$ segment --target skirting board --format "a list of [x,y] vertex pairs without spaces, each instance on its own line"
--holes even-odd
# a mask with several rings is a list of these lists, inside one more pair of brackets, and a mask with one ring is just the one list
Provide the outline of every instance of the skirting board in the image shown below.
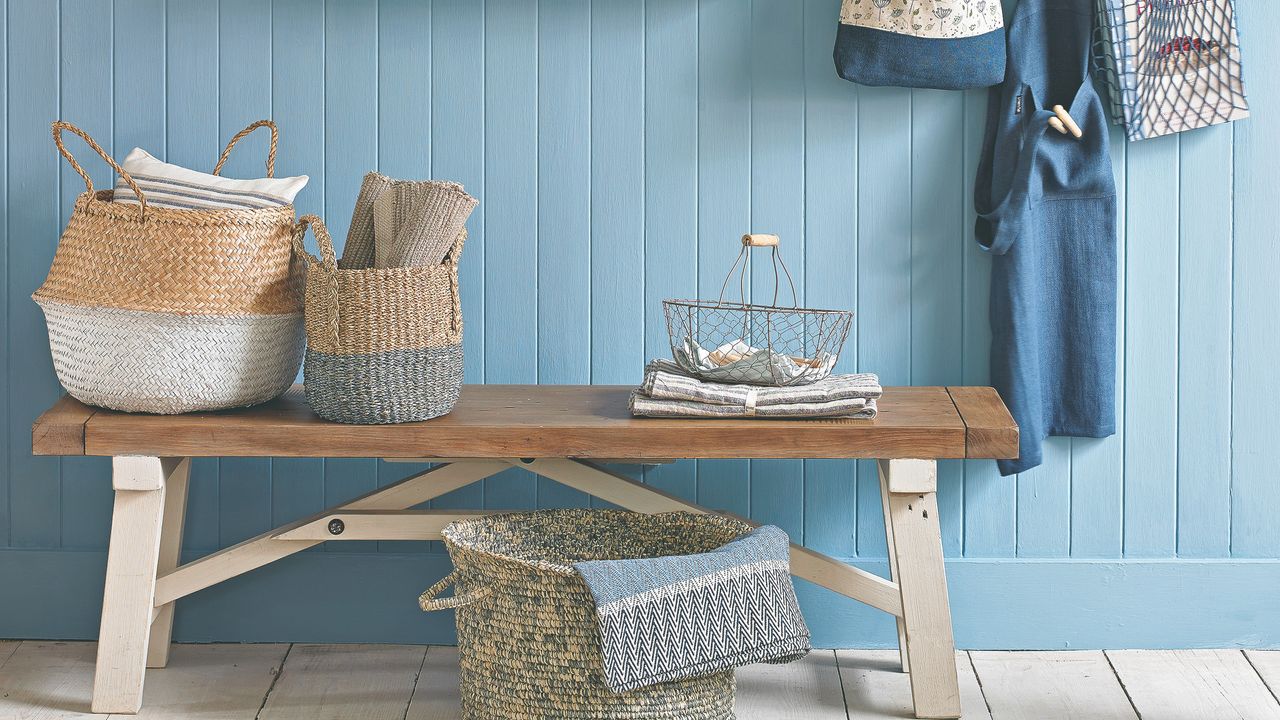
[[[1280,560],[1034,560],[960,559],[947,562],[957,644],[966,649],[1041,649],[1229,647],[1280,648],[1280,615],[1274,608],[1280,593]],[[403,554],[304,552],[178,601],[175,640],[193,642],[366,642],[451,644],[454,638],[451,613],[421,614],[416,596],[449,570],[448,556],[440,554]],[[89,639],[96,637],[105,564],[103,551],[0,550],[0,638]],[[891,647],[896,643],[895,626],[890,617],[805,582],[796,584],[817,647]],[[883,560],[856,563],[882,575],[888,570]]]

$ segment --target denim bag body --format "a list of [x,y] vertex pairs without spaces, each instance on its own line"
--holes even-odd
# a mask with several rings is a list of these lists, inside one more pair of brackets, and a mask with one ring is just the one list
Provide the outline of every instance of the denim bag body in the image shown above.
[[864,85],[944,89],[968,89],[990,87],[1001,82],[1005,73],[1006,44],[1000,0],[843,0],[834,56],[836,66],[841,78]]

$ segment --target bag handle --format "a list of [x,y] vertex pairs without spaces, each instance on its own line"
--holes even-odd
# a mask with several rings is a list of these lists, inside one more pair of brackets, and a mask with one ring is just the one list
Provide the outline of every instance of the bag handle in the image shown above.
[[455,570],[419,596],[419,605],[424,612],[429,612],[461,607],[480,601],[492,593],[492,587],[482,587],[446,598],[438,597],[445,589],[456,583],[460,575],[459,571]]
[[[323,266],[328,280],[329,301],[331,322],[329,327],[335,346],[340,344],[339,329],[339,293],[337,260],[331,237],[322,219],[314,214],[301,216],[295,225],[292,240],[293,248],[296,254]],[[321,258],[317,258],[307,251],[304,242],[307,227],[311,228],[321,254]]]
[[52,123],[52,132],[55,145],[64,158],[68,161],[71,166],[83,179],[88,193],[92,195],[95,191],[94,185],[89,175],[66,148],[63,142],[62,131],[68,130],[80,137],[94,151],[108,163],[127,184],[138,199],[140,208],[140,213],[144,218],[147,205],[146,198],[133,178],[85,132],[71,123],[59,120]]
[[270,137],[266,167],[266,176],[270,178],[274,177],[274,170],[278,140],[278,129],[275,123],[269,119],[264,119],[252,123],[232,137],[221,154],[212,175],[219,175],[233,148],[239,141],[260,127],[268,127],[270,131]]

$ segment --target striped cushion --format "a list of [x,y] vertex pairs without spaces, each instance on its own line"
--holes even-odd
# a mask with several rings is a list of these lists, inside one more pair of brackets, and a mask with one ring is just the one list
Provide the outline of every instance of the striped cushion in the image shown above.
[[[289,205],[308,182],[308,176],[257,179],[247,180],[227,178],[199,172],[161,161],[139,148],[135,148],[124,160],[123,167],[133,178],[141,189],[149,205],[156,207],[187,209],[227,208],[232,209],[257,209]],[[113,202],[137,204],[138,200],[126,182],[121,178],[116,181]]]

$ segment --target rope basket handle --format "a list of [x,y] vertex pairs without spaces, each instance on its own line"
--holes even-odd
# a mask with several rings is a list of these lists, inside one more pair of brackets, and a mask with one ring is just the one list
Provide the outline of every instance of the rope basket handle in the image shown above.
[[55,145],[61,154],[85,182],[87,191],[91,196],[95,191],[94,185],[89,175],[66,148],[63,142],[62,131],[68,130],[80,137],[95,152],[106,161],[127,184],[134,193],[139,201],[140,215],[144,217],[147,205],[146,198],[133,178],[91,137],[85,132],[71,123],[59,120],[52,123],[52,133]]
[[471,604],[483,599],[492,593],[492,588],[486,587],[476,589],[446,598],[438,597],[445,589],[456,583],[460,575],[459,571],[455,570],[420,595],[419,600],[419,605],[424,612],[428,612],[456,608]]
[[[329,301],[331,322],[329,329],[335,345],[340,345],[339,323],[339,288],[337,260],[331,237],[322,219],[314,214],[301,216],[295,225],[292,240],[294,252],[299,256],[308,259],[324,268],[328,281]],[[304,242],[307,227],[311,228],[321,254],[321,258],[317,258],[306,250]]]
[[212,175],[219,175],[232,150],[238,142],[258,128],[267,126],[270,130],[270,137],[266,167],[266,177],[273,178],[278,141],[278,129],[275,123],[269,119],[264,119],[252,123],[232,137],[221,154]]

